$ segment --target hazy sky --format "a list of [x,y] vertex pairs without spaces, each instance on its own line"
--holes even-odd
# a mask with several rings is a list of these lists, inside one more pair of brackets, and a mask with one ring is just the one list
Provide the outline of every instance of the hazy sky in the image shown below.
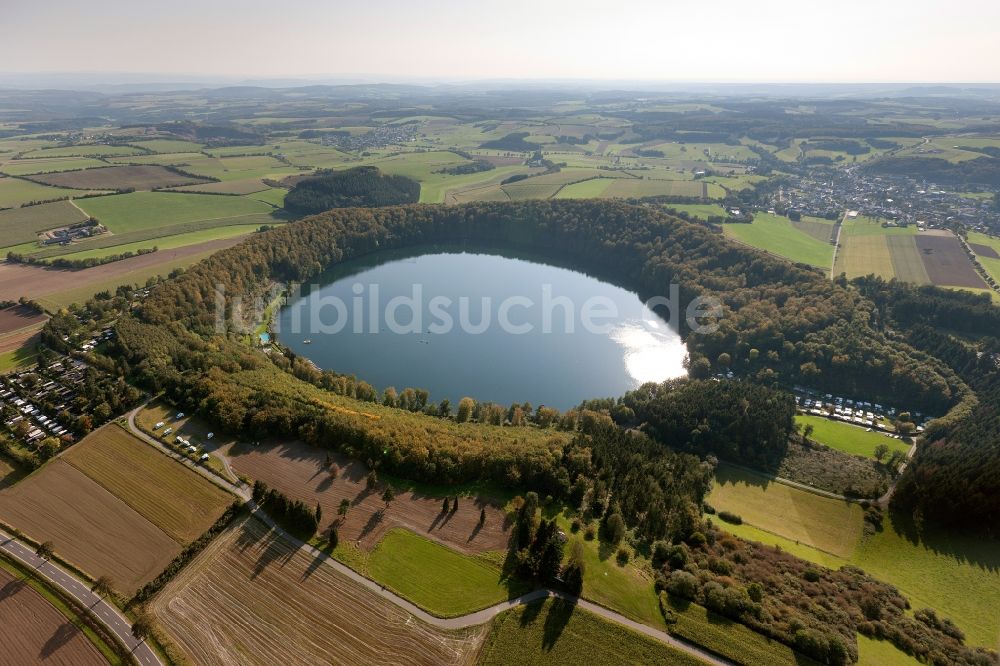
[[825,0],[658,0],[508,0],[485,2],[450,0],[189,0],[0,0],[0,72],[49,71],[149,72],[247,77],[298,77],[359,74],[388,79],[552,78],[687,81],[927,81],[1000,82],[1000,0]]

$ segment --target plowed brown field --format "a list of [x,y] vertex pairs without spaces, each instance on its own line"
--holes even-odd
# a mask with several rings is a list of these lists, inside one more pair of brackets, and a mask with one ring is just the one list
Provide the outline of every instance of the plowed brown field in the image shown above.
[[[228,452],[232,467],[239,474],[264,482],[293,499],[303,500],[309,507],[319,503],[323,510],[323,532],[338,519],[337,510],[342,499],[349,499],[351,506],[347,518],[338,528],[340,538],[357,541],[367,550],[374,547],[386,531],[394,527],[403,527],[455,549],[469,553],[507,549],[510,527],[505,522],[505,514],[499,507],[465,498],[460,499],[458,512],[442,514],[442,499],[412,492],[400,492],[387,509],[381,499],[383,485],[373,491],[366,490],[367,466],[339,456],[333,456],[339,470],[335,479],[325,465],[326,452],[297,442],[272,445],[238,445]],[[485,526],[479,527],[480,511],[484,507],[488,516]]]
[[43,664],[53,666],[95,666],[108,663],[92,643],[54,607],[32,588],[9,572],[0,567],[0,663],[13,665],[26,664]]

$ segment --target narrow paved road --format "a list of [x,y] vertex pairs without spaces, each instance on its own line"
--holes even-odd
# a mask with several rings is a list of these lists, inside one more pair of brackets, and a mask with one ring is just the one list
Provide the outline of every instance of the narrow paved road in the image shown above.
[[132,637],[130,621],[115,607],[92,592],[89,586],[58,565],[37,556],[34,550],[0,529],[0,549],[12,557],[35,571],[83,605],[91,610],[98,620],[130,650],[137,661],[143,666],[162,666],[162,662],[147,644]]
[[130,431],[136,436],[197,472],[212,482],[239,497],[248,505],[254,516],[289,542],[309,555],[426,623],[440,628],[453,630],[484,624],[499,614],[512,608],[552,596],[575,602],[578,606],[609,620],[675,648],[715,666],[730,666],[731,662],[711,654],[697,646],[677,638],[665,632],[634,621],[604,607],[556,590],[540,589],[469,614],[451,618],[441,618],[431,614],[312,546],[297,539],[283,530],[253,502],[250,490],[242,484],[238,486],[224,480],[210,471],[175,452],[155,438],[151,437],[137,427],[135,423],[136,414],[146,405],[142,405],[129,413],[127,421]]

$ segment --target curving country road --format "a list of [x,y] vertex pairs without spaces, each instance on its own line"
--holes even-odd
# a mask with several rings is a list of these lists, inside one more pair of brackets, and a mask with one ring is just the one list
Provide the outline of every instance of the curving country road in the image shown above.
[[132,623],[114,606],[91,591],[90,587],[60,566],[37,556],[34,549],[26,545],[4,531],[0,529],[0,550],[37,572],[54,585],[91,610],[95,617],[129,649],[138,663],[144,666],[162,666],[160,659],[146,643],[138,641],[131,633]]
[[732,662],[708,652],[693,644],[673,636],[666,632],[632,620],[607,608],[557,590],[539,589],[469,614],[450,618],[441,618],[431,614],[372,580],[362,575],[323,552],[287,533],[253,502],[250,490],[242,484],[236,485],[228,482],[187,458],[178,454],[155,438],[151,437],[137,427],[135,423],[135,415],[146,405],[142,405],[129,413],[127,421],[130,432],[214,483],[244,500],[254,516],[289,542],[304,550],[307,554],[426,623],[439,628],[454,630],[484,624],[499,614],[515,607],[552,596],[567,600],[594,614],[677,649],[714,666],[731,666]]

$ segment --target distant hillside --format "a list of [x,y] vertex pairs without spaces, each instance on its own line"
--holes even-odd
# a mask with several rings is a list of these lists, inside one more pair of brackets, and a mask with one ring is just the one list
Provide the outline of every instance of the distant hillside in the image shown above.
[[285,197],[284,208],[299,214],[314,214],[334,208],[355,207],[375,207],[418,202],[420,194],[420,184],[410,178],[383,174],[375,167],[365,166],[341,171],[321,172],[318,176],[299,181]]

